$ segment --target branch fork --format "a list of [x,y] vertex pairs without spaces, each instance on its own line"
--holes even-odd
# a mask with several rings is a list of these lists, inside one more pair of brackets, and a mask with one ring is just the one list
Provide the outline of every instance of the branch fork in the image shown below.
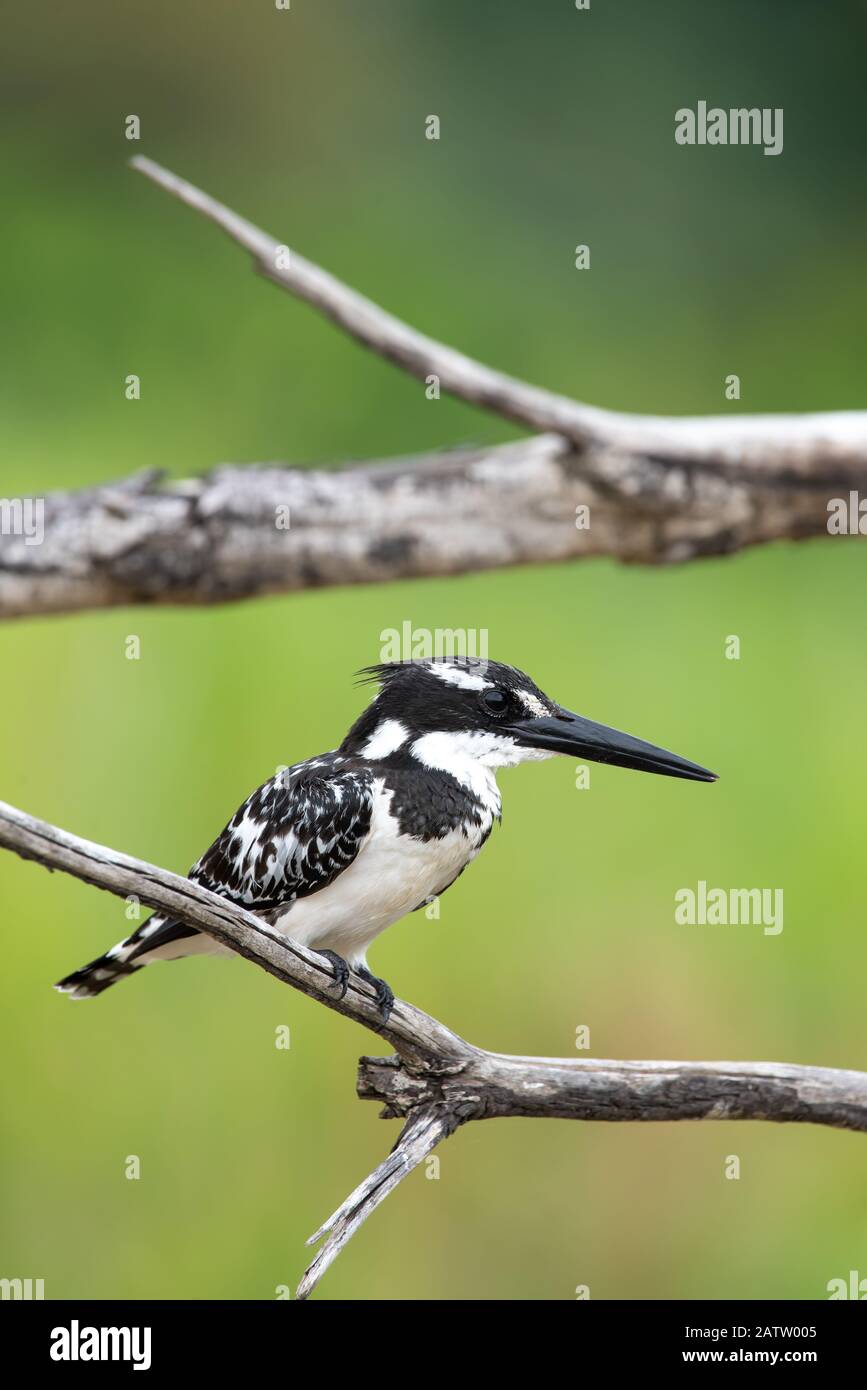
[[140,901],[210,935],[277,978],[367,1028],[395,1049],[393,1055],[361,1057],[357,1085],[359,1098],[381,1103],[383,1118],[405,1120],[394,1149],[350,1195],[307,1243],[323,1245],[301,1278],[296,1297],[306,1299],[363,1222],[409,1173],[465,1122],[511,1116],[608,1121],[743,1120],[812,1123],[867,1133],[867,1073],[826,1068],[755,1062],[628,1061],[513,1056],[483,1051],[404,1000],[397,1000],[388,1021],[383,1023],[372,988],[353,974],[345,997],[336,999],[329,967],[317,954],[288,939],[253,914],[181,876],[74,835],[0,801],[0,846],[51,870],[57,869],[122,898],[134,893]]
[[[867,412],[658,418],[599,409],[499,372],[417,331],[279,241],[198,188],[146,157],[136,156],[131,167],[222,230],[251,257],[255,268],[279,288],[304,300],[367,348],[421,380],[436,375],[444,391],[535,432],[508,445],[461,448],[334,469],[222,465],[203,477],[166,483],[155,469],[119,482],[44,497],[44,537],[36,546],[24,535],[0,534],[0,618],[142,603],[207,604],[330,585],[370,583],[607,556],[631,563],[677,563],[778,540],[828,536],[829,503],[855,490],[867,496]],[[290,504],[290,530],[275,526],[275,510]],[[576,524],[577,508],[586,509],[589,526]]]

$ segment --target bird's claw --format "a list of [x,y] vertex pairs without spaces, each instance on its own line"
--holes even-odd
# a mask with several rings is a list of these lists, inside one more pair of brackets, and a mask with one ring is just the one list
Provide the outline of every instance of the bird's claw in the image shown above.
[[329,961],[332,966],[334,980],[338,991],[337,998],[342,1000],[347,992],[350,976],[350,969],[346,961],[340,955],[330,950],[324,949],[315,952]]
[[374,975],[365,967],[358,966],[355,971],[358,975],[374,988],[376,1001],[383,1023],[388,1022],[394,1004],[395,996],[389,985],[382,979]]
[[[395,996],[389,985],[364,967],[358,966],[355,971],[364,981],[373,987],[376,1001],[383,1023],[388,1021],[393,1008]],[[328,960],[332,967],[334,980],[338,991],[337,998],[342,1000],[347,991],[351,972],[348,963],[336,952],[326,949],[320,949],[315,952]]]

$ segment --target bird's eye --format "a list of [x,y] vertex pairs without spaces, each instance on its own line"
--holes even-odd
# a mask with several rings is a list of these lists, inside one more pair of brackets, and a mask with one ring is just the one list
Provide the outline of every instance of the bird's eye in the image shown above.
[[503,715],[509,707],[510,702],[508,696],[501,690],[492,686],[481,693],[481,702],[488,713],[495,715]]

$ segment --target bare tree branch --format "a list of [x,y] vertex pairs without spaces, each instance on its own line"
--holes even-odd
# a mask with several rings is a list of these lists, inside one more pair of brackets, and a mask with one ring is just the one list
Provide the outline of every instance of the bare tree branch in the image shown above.
[[261,465],[219,467],[204,477],[178,483],[163,482],[157,469],[112,484],[42,497],[42,536],[14,524],[13,498],[0,518],[0,618],[138,603],[208,603],[327,585],[388,581],[604,555],[640,563],[673,563],[776,540],[826,535],[830,496],[867,486],[867,413],[679,418],[637,416],[596,409],[498,373],[410,328],[296,253],[213,199],[148,159],[137,157],[133,167],[213,221],[248,251],[269,278],[317,307],[358,340],[422,378],[437,376],[443,389],[547,433],[499,447],[467,448],[328,471]]
[[822,468],[814,480],[798,474],[747,480],[711,463],[696,467],[614,452],[590,444],[581,455],[557,435],[542,435],[498,447],[460,450],[331,471],[255,465],[221,467],[199,479],[167,485],[155,471],[82,491],[49,494],[44,500],[44,539],[36,546],[24,535],[0,535],[0,618],[142,603],[203,604],[322,586],[379,582],[608,555],[628,562],[674,563],[780,539],[827,535],[829,489],[848,490],[854,479]]
[[422,1105],[412,1111],[394,1148],[382,1163],[355,1189],[341,1206],[306,1243],[311,1246],[326,1238],[322,1247],[303,1275],[296,1292],[297,1300],[306,1299],[357,1229],[394,1188],[446,1138],[457,1128],[460,1121],[454,1112],[441,1105]]
[[406,1124],[391,1154],[355,1190],[311,1239],[326,1241],[299,1283],[298,1298],[306,1298],[355,1231],[390,1191],[444,1139],[470,1120],[508,1116],[624,1121],[704,1119],[760,1119],[781,1122],[809,1122],[867,1133],[867,1074],[829,1068],[748,1062],[625,1061],[515,1057],[481,1051],[405,1001],[397,1001],[387,1025],[382,1023],[369,986],[355,976],[344,999],[335,999],[328,968],[320,957],[278,933],[254,915],[182,877],[71,834],[0,802],[0,847],[125,898],[134,893],[139,900],[209,934],[284,982],[377,1033],[395,1049],[396,1056],[360,1059],[358,1096],[382,1102],[385,1118],[404,1117]]
[[664,418],[624,414],[589,406],[498,372],[418,332],[193,185],[144,156],[132,158],[131,166],[211,221],[251,254],[258,269],[274,282],[313,305],[359,341],[422,380],[434,374],[445,391],[539,431],[553,431],[580,447],[593,443],[626,453],[699,463],[708,461],[758,472],[801,474],[814,478],[822,470],[857,469],[863,479],[867,466],[867,412],[842,412],[820,415],[785,415]]

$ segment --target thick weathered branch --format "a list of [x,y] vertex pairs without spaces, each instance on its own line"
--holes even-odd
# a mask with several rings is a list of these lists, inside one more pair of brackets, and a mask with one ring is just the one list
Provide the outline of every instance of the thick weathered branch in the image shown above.
[[629,455],[591,444],[580,454],[557,435],[543,435],[497,447],[459,450],[332,471],[254,465],[220,467],[200,479],[166,484],[155,471],[79,492],[53,493],[44,498],[44,538],[35,545],[24,535],[0,535],[0,618],[141,603],[210,603],[319,586],[368,583],[609,555],[628,562],[673,563],[779,539],[827,535],[828,497],[856,486],[856,474],[818,464],[816,476],[758,474],[752,481],[714,464],[692,465]]
[[867,1133],[867,1074],[824,1068],[748,1062],[699,1063],[515,1057],[481,1051],[405,1001],[397,1001],[388,1023],[381,1022],[369,985],[354,977],[344,999],[336,1000],[324,960],[280,934],[252,914],[180,876],[73,835],[0,802],[0,847],[123,897],[131,896],[211,935],[283,981],[374,1031],[395,1048],[394,1057],[360,1059],[358,1095],[384,1103],[384,1117],[404,1117],[407,1122],[391,1154],[362,1183],[310,1240],[326,1242],[302,1278],[297,1295],[306,1298],[353,1233],[389,1192],[443,1140],[462,1124],[477,1119],[512,1116],[607,1120],[760,1119],[784,1122],[810,1122]]

